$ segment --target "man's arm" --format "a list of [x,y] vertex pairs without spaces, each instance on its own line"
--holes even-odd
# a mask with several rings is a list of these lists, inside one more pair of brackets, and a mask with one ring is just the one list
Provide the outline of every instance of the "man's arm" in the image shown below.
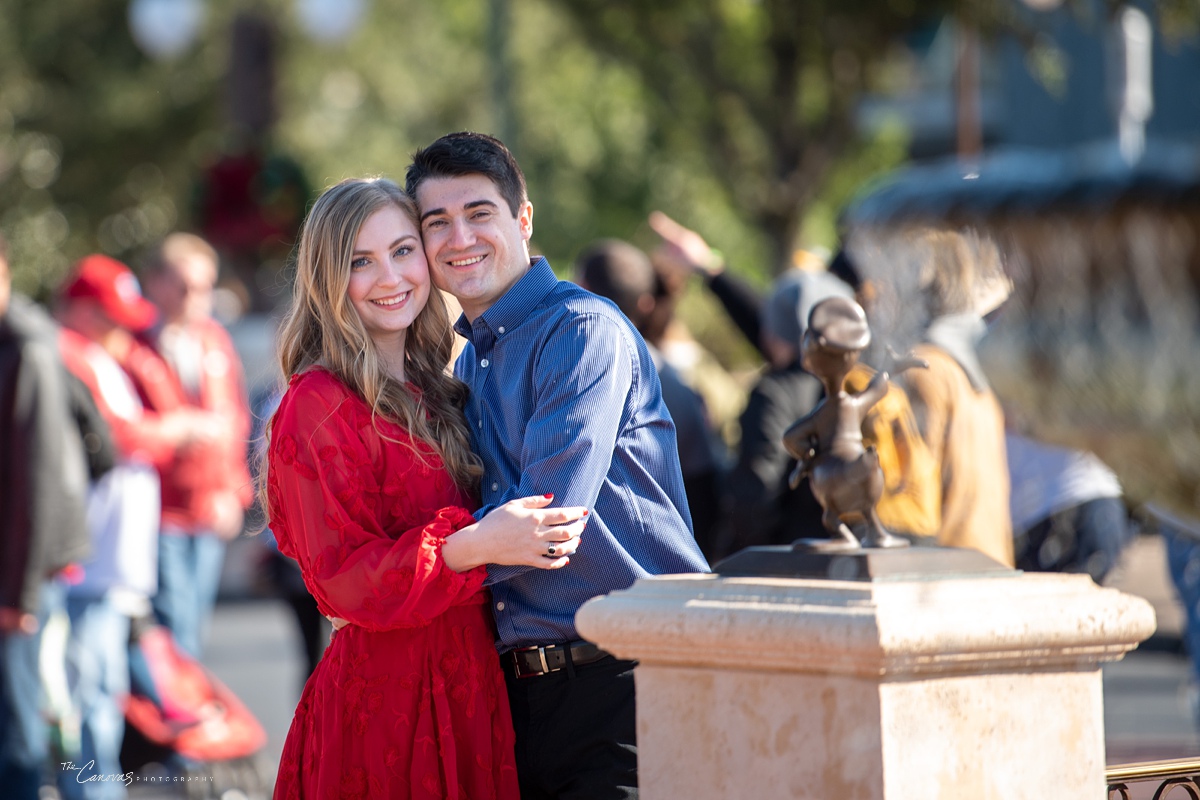
[[761,318],[763,302],[762,295],[746,282],[738,279],[727,271],[724,258],[709,246],[700,234],[682,226],[662,212],[653,212],[649,219],[650,225],[662,239],[662,244],[654,253],[656,262],[680,273],[701,275],[705,283],[722,305],[733,323],[762,355],[767,356],[761,341]]
[[[580,506],[593,510],[601,487],[609,471],[635,378],[636,350],[630,335],[618,322],[600,315],[580,314],[555,329],[544,344],[535,367],[534,408],[525,430],[520,463],[520,483],[509,487],[496,502],[475,514],[478,519],[497,505],[520,497],[553,493],[556,506]],[[489,565],[489,584],[506,580],[527,571],[529,567]]]
[[12,456],[27,465],[24,485],[28,544],[25,576],[19,602],[22,610],[36,610],[40,584],[53,572],[84,554],[61,552],[65,530],[82,530],[87,480],[82,438],[69,413],[65,373],[54,349],[40,342],[26,347],[17,383],[14,413],[17,435]]

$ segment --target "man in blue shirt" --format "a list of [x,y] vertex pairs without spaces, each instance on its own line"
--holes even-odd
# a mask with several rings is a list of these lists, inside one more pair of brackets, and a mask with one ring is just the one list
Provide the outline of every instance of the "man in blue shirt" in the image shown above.
[[642,338],[613,304],[554,276],[545,258],[529,258],[533,213],[520,168],[501,141],[477,133],[448,134],[415,154],[405,187],[418,204],[425,247],[435,284],[457,297],[464,312],[455,327],[468,341],[454,371],[472,390],[465,412],[484,468],[481,517],[507,500],[551,492],[559,505],[588,507],[590,523],[567,567],[555,570],[489,565],[489,583],[517,737],[517,761],[523,798],[635,798],[637,794],[633,667],[578,639],[574,614],[587,599],[630,586],[638,577],[709,569],[693,537],[672,423],[664,405],[654,364]]

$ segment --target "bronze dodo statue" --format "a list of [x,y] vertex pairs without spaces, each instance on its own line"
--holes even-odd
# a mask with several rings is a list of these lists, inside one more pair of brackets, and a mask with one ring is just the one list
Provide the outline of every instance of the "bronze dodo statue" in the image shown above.
[[[809,414],[795,422],[783,435],[784,447],[799,461],[790,479],[794,489],[804,475],[809,475],[812,492],[824,510],[822,522],[831,540],[800,540],[816,550],[829,551],[857,550],[861,547],[891,548],[908,546],[909,542],[886,531],[875,510],[885,483],[874,446],[863,447],[862,424],[866,414],[888,391],[889,375],[880,370],[861,393],[851,394],[845,390],[845,380],[872,338],[863,309],[855,301],[835,296],[818,303],[811,311],[802,346],[802,366],[822,382],[826,395]],[[853,525],[863,531],[862,543],[850,529]]]

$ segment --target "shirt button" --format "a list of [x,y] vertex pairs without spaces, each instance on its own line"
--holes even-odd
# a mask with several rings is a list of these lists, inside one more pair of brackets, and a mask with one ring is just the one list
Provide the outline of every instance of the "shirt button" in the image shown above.
[[498,483],[494,483],[490,486],[492,491],[497,491],[498,489]]
[[485,358],[481,360],[480,365],[481,367],[485,368],[489,366],[489,360]]
[[499,611],[503,611],[505,608],[505,603],[502,601],[496,603],[496,609]]
[[500,326],[497,331],[501,334],[505,334],[506,330],[504,326]]
[[478,421],[478,427],[482,428],[483,424],[483,420],[481,419],[479,420]]

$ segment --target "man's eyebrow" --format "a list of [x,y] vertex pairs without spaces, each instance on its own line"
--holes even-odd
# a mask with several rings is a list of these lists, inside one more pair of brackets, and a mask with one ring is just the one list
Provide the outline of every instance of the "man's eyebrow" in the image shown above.
[[[471,209],[479,207],[486,206],[494,208],[498,208],[496,203],[487,199],[481,199],[466,203],[464,206],[465,209]],[[435,208],[427,211],[421,214],[419,220],[422,224],[429,216],[443,215],[447,213],[445,208]]]

